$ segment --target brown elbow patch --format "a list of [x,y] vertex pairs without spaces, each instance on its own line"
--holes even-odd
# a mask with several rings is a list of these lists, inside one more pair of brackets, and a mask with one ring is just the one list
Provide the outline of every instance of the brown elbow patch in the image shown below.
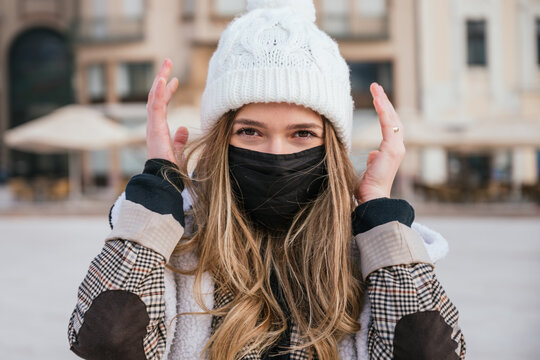
[[444,320],[438,311],[424,311],[410,314],[403,317],[399,320],[395,328],[394,341],[394,360],[459,360],[459,357],[455,351],[458,345],[451,337],[453,329]]
[[119,360],[123,359],[142,360],[146,359],[143,346],[143,340],[149,320],[145,304],[138,296],[131,292],[122,290],[113,290],[104,292],[95,298],[92,304],[85,314],[83,323],[77,337],[78,342],[70,348],[74,353],[85,359],[96,360],[114,359]]

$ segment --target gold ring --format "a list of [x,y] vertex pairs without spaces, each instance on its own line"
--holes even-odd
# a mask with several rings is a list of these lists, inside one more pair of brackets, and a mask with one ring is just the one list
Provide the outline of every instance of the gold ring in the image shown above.
[[400,128],[398,127],[393,127],[393,132],[396,133],[400,131]]

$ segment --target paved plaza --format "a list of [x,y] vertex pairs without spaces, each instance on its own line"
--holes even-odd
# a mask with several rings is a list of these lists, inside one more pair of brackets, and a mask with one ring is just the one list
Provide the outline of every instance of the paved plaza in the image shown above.
[[[457,305],[461,315],[460,323],[467,340],[469,360],[535,360],[540,358],[540,238],[540,218],[497,218],[421,217],[418,221],[442,233],[450,243],[450,254],[437,265],[437,274],[452,301]],[[57,360],[78,358],[68,350],[67,335],[67,323],[76,300],[76,292],[91,260],[101,249],[103,239],[108,232],[107,217],[80,217],[32,217],[0,217],[0,348],[2,358],[13,360],[24,359]]]

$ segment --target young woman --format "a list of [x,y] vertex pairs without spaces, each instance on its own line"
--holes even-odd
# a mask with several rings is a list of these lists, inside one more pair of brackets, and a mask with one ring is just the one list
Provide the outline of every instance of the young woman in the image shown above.
[[[147,161],[143,173],[130,179],[123,200],[116,203],[111,212],[111,232],[101,253],[95,258],[79,290],[78,302],[68,327],[71,349],[82,358],[93,359],[369,359],[464,359],[466,345],[457,323],[458,313],[433,274],[433,262],[420,235],[411,228],[415,212],[405,200],[390,199],[391,186],[404,154],[403,125],[380,85],[370,85],[384,138],[378,150],[369,154],[366,172],[357,180],[348,157],[351,142],[352,104],[348,69],[334,41],[316,27],[312,1],[273,1],[248,1],[248,12],[228,26],[210,63],[207,84],[201,104],[204,135],[185,150],[189,133],[181,127],[171,141],[166,120],[166,107],[178,86],[177,78],[168,82],[173,63],[166,59],[148,96]],[[196,162],[195,171],[189,176],[186,164]]]

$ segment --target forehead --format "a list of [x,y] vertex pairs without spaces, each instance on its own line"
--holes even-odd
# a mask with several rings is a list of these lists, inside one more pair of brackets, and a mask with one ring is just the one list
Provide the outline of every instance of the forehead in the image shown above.
[[296,104],[280,103],[254,103],[243,106],[238,112],[235,117],[235,122],[242,120],[252,120],[263,124],[269,127],[286,127],[291,125],[303,123],[312,125],[315,127],[322,127],[323,123],[322,117],[314,111],[308,108]]

